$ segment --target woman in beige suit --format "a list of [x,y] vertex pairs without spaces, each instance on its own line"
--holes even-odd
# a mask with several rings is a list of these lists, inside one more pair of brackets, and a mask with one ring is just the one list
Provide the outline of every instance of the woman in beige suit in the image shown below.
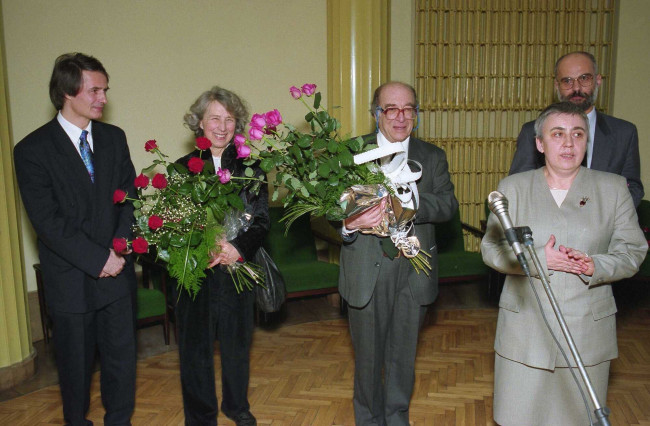
[[[610,283],[632,276],[636,273],[647,252],[648,246],[639,227],[635,207],[623,177],[581,167],[589,135],[587,116],[571,103],[558,103],[548,107],[535,122],[537,149],[545,155],[546,167],[509,176],[500,182],[499,189],[508,199],[510,216],[515,226],[528,226],[532,229],[536,251],[548,277],[552,288],[601,403],[606,401],[610,360],[617,357],[615,313],[616,307]],[[494,420],[501,425],[574,425],[588,424],[587,412],[577,387],[544,321],[532,289],[505,238],[501,225],[495,215],[490,215],[486,234],[481,245],[484,262],[507,276],[499,304],[499,314],[495,342]],[[569,358],[571,366],[575,365],[540,280],[534,277],[533,282],[552,330]],[[533,277],[540,276],[529,259]],[[586,392],[591,414],[594,409]]]

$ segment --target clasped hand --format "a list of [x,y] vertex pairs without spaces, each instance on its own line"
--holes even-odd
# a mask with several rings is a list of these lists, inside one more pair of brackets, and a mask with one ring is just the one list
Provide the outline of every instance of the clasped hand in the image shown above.
[[230,243],[222,239],[219,243],[221,249],[219,253],[212,256],[209,263],[208,268],[211,268],[218,264],[229,265],[235,263],[241,256],[237,249]]
[[586,254],[578,250],[560,245],[558,249],[555,249],[556,239],[554,235],[551,235],[544,248],[545,252],[547,265],[548,269],[570,273],[578,275],[583,274],[588,276],[592,276],[594,272],[594,264],[593,259]]
[[125,260],[122,255],[130,253],[130,251],[118,254],[111,247],[109,257],[100,274],[99,273],[99,278],[115,277],[121,273],[125,264]]

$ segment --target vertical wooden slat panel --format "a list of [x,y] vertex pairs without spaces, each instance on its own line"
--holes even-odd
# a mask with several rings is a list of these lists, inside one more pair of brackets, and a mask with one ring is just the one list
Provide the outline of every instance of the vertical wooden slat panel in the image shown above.
[[[614,0],[417,0],[416,5],[415,85],[421,104],[421,121],[417,131],[418,137],[436,144],[447,151],[452,178],[461,207],[461,219],[475,226],[480,226],[480,221],[485,219],[484,202],[487,195],[508,172],[520,127],[527,121],[534,119],[541,110],[555,99],[553,79],[555,60],[564,53],[575,50],[587,50],[596,57],[603,80],[597,104],[599,110],[606,112],[608,108],[613,36]],[[478,250],[478,240],[467,237],[467,249]]]

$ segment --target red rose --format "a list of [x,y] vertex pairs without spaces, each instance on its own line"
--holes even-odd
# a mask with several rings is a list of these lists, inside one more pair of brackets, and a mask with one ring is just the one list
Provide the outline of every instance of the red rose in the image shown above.
[[163,189],[167,187],[167,181],[165,175],[158,173],[153,177],[152,182],[152,186],[157,189]]
[[119,254],[125,251],[126,251],[128,244],[126,238],[114,238],[113,241],[113,248],[115,252]]
[[148,186],[149,182],[149,178],[143,174],[141,174],[135,178],[134,182],[134,186],[137,188],[145,188]]
[[208,138],[204,137],[200,137],[196,138],[196,145],[199,150],[205,150],[209,149],[212,145],[211,141]]
[[121,203],[125,201],[127,194],[126,192],[120,189],[116,189],[113,195],[113,200],[114,204]]
[[163,226],[163,220],[159,217],[155,215],[151,215],[153,216],[150,216],[148,222],[148,226],[153,230],[155,230]]
[[141,254],[146,253],[148,250],[148,242],[142,237],[138,237],[133,240],[132,244],[132,248],[134,252]]
[[201,172],[204,166],[204,161],[197,157],[192,157],[188,162],[188,169],[193,173],[197,174]]
[[148,152],[158,148],[156,139],[155,141],[153,138],[152,140],[148,140],[145,144],[145,150]]

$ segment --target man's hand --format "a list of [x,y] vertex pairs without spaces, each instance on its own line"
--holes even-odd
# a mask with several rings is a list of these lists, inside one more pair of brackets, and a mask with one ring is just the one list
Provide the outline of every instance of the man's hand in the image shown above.
[[115,277],[120,274],[123,269],[125,263],[125,259],[120,255],[116,254],[114,250],[111,247],[109,256],[98,278],[105,278],[110,276]]
[[384,217],[387,198],[383,198],[379,204],[365,210],[358,214],[343,220],[343,223],[346,229],[350,231],[354,231],[358,229],[370,229],[380,224]]

